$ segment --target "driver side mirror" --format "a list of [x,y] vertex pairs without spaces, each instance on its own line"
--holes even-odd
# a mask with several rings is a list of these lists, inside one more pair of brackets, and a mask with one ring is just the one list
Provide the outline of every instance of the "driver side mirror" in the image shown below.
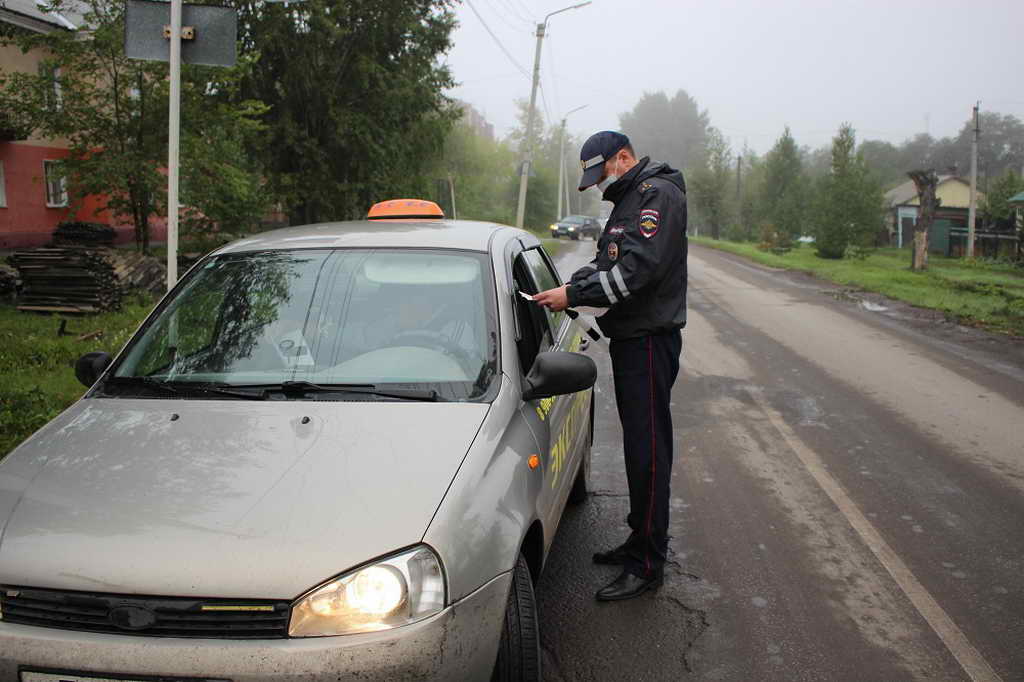
[[524,380],[523,400],[532,400],[577,392],[592,387],[596,381],[597,375],[596,365],[590,357],[577,353],[561,351],[539,353],[529,373]]
[[86,388],[91,388],[96,381],[106,368],[110,365],[112,358],[108,353],[100,351],[87,353],[80,357],[75,366],[75,376]]

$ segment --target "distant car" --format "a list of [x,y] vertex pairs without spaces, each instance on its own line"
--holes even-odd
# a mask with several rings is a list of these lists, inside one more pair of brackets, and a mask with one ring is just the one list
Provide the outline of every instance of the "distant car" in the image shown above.
[[195,264],[153,311],[115,359],[96,351],[80,358],[75,373],[91,390],[0,462],[0,679],[33,682],[124,680],[205,680],[263,682],[359,680],[541,680],[541,660],[534,584],[540,577],[566,502],[587,500],[596,366],[582,351],[587,343],[564,313],[553,313],[520,295],[552,288],[562,280],[535,235],[497,224],[444,220],[435,204],[400,199],[404,212],[370,212],[371,220],[313,225],[268,232],[224,246]]
[[578,240],[582,237],[590,237],[596,241],[601,233],[602,228],[597,219],[590,216],[578,215],[570,215],[550,226],[551,236],[554,238],[567,237],[573,240]]

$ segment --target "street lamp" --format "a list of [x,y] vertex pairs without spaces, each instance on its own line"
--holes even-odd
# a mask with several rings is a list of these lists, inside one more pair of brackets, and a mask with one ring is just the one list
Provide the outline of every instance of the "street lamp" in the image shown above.
[[[560,159],[559,170],[558,201],[558,208],[556,218],[556,222],[562,218],[562,209],[563,187],[565,180],[565,160],[564,149],[566,122],[569,115],[585,108],[589,105],[585,104],[567,112],[563,117],[561,121],[560,150],[559,159]],[[568,189],[566,186],[566,209],[569,210],[568,205]]]
[[543,22],[537,24],[537,42],[536,46],[531,94],[526,131],[525,151],[520,170],[520,183],[517,212],[516,226],[522,229],[523,225],[529,169],[532,162],[533,143],[532,133],[537,91],[539,83],[539,66],[542,42],[548,20],[554,15],[591,4],[591,0],[563,8],[546,15]]

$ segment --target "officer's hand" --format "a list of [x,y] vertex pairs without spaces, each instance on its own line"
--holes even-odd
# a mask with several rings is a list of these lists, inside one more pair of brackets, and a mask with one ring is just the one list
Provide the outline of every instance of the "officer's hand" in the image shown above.
[[556,312],[564,310],[568,307],[568,302],[566,289],[568,285],[563,286],[538,293],[534,295],[534,301]]

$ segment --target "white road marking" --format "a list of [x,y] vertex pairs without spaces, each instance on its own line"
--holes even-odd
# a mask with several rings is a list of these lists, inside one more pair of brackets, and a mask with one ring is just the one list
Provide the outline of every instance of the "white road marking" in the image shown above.
[[838,482],[825,468],[819,456],[803,442],[758,390],[748,390],[750,395],[821,488],[833,502],[926,621],[957,660],[969,678],[975,682],[1002,682],[999,676],[944,610],[924,587],[871,523],[862,513]]

